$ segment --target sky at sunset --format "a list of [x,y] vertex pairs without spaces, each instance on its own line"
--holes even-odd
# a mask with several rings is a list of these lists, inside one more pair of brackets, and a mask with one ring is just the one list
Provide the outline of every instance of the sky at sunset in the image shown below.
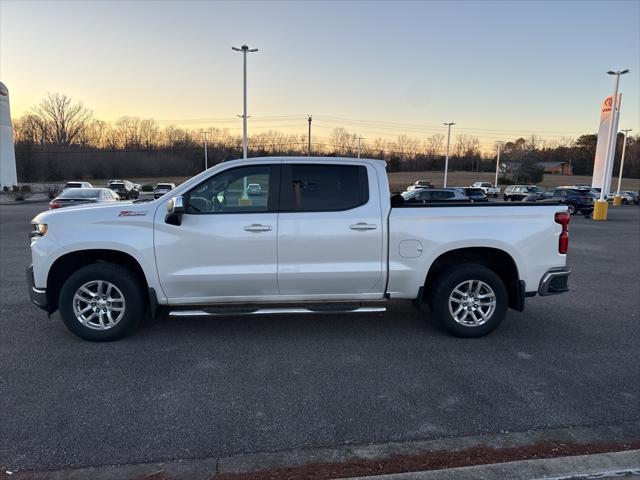
[[480,136],[485,146],[496,140],[534,133],[553,139],[597,130],[600,100],[611,93],[613,82],[606,70],[628,68],[632,71],[621,79],[623,97],[620,127],[640,132],[640,1],[500,2],[159,2],[58,2],[0,1],[0,80],[9,87],[13,117],[22,115],[49,92],[61,92],[83,101],[102,120],[114,120],[123,115],[155,118],[165,124],[227,127],[239,134],[242,105],[242,56],[230,48],[244,43],[261,50],[249,56],[249,133],[262,129],[306,132],[306,113],[314,114],[318,135],[327,135],[331,128],[341,125],[368,138],[406,133],[418,138],[445,131],[442,122],[456,121],[455,132]]

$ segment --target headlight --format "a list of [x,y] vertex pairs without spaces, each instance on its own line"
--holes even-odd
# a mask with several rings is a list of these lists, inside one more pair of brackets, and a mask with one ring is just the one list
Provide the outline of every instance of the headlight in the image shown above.
[[40,237],[45,236],[48,230],[48,224],[37,223],[33,224],[34,228],[34,229],[30,234],[30,238],[36,237]]

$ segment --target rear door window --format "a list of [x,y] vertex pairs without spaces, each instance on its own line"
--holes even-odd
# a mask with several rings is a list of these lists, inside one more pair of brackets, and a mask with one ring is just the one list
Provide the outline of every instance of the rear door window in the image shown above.
[[306,164],[291,164],[283,166],[283,171],[281,193],[281,211],[317,212],[326,211],[342,211],[352,209],[367,203],[369,197],[366,167],[354,165]]

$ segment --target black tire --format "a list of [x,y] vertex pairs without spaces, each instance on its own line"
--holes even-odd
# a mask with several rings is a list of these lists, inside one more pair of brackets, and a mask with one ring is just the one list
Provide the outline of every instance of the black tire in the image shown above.
[[510,198],[506,195],[503,195],[503,199],[504,201],[508,201],[509,199]]
[[577,214],[578,210],[575,204],[570,202],[566,203],[566,205],[568,208],[568,213],[571,215]]
[[[432,285],[428,285],[429,291],[428,300],[432,314],[443,326],[447,331],[457,337],[472,338],[484,336],[494,330],[504,319],[508,305],[508,294],[503,281],[494,271],[482,265],[469,263],[451,267],[437,276]],[[479,280],[487,285],[492,289],[496,299],[495,309],[486,322],[475,326],[461,324],[454,318],[449,308],[452,292],[461,284],[470,280]]]
[[[134,329],[144,314],[145,304],[144,289],[136,275],[130,270],[118,264],[103,262],[98,262],[81,268],[75,272],[64,282],[59,295],[59,310],[63,321],[69,330],[81,338],[91,341],[109,341],[119,339]],[[96,330],[85,325],[77,319],[73,309],[74,296],[80,287],[87,283],[96,280],[107,281],[119,289],[125,301],[124,313],[113,327],[103,330]]]
[[623,198],[621,202],[623,204],[621,205],[626,205],[628,204],[628,200],[625,198]]

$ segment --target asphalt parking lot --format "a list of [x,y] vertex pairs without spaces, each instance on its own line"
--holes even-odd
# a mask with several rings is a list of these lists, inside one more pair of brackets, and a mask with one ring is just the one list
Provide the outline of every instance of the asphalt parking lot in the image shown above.
[[134,335],[114,343],[95,344],[83,341],[69,333],[56,314],[51,319],[29,303],[23,272],[29,261],[28,235],[30,218],[47,204],[0,206],[0,466],[2,470],[47,469],[147,462],[332,446],[451,437],[572,426],[620,425],[640,420],[640,207],[611,208],[608,222],[595,222],[580,216],[572,217],[569,258],[572,292],[557,297],[529,299],[525,313],[510,312],[501,327],[488,337],[469,340],[455,339],[416,312],[409,302],[394,302],[387,313],[355,316],[327,315],[182,319],[164,317],[144,324]]

